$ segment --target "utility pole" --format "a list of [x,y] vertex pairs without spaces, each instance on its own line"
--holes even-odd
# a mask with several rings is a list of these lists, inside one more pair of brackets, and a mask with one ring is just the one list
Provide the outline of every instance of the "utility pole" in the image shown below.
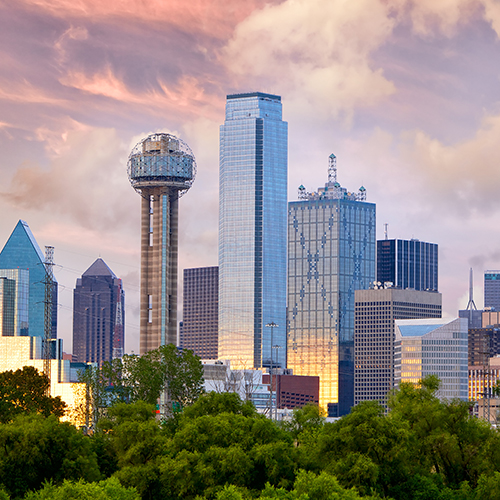
[[53,271],[54,261],[53,263],[54,247],[50,246],[45,246],[45,278],[44,323],[43,352],[43,360],[44,374],[49,378],[49,383],[46,396],[50,396],[51,388],[51,361],[52,357],[51,348],[52,333],[53,281],[54,283]]
[[270,344],[271,348],[270,350],[271,352],[270,375],[270,415],[271,421],[273,418],[273,403],[272,399],[273,395],[273,348],[273,331],[274,327],[278,327],[280,325],[277,325],[274,321],[265,325],[266,327],[270,327],[271,329],[271,340]]
[[[277,421],[278,400],[278,379],[276,375],[275,386],[276,384],[276,389],[275,393],[276,395],[275,414],[275,420]],[[281,348],[281,346],[279,345],[276,345],[272,346],[276,351],[276,358],[278,354],[277,351],[277,350]]]

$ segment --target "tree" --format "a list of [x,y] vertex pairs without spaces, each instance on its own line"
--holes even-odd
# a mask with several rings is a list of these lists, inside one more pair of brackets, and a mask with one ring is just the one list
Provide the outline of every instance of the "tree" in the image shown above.
[[87,481],[93,481],[101,479],[95,454],[92,450],[89,438],[84,436],[73,426],[66,422],[59,422],[56,416],[45,417],[35,414],[18,416],[14,421],[7,424],[0,424],[0,480],[7,492],[15,498],[21,497],[29,490],[39,489],[44,481],[51,480],[56,484],[60,484],[64,479],[77,480],[81,478]]
[[116,478],[111,478],[97,483],[87,483],[81,480],[77,482],[65,480],[62,485],[57,486],[50,482],[45,483],[42,489],[35,492],[30,492],[25,496],[24,500],[140,500],[140,497],[135,488],[127,488],[122,486]]
[[39,373],[37,369],[31,366],[26,366],[15,371],[10,370],[0,373],[0,422],[5,423],[10,421],[17,415],[29,413],[38,413],[45,416],[53,415],[60,417],[64,415],[66,405],[59,396],[55,397],[47,396],[46,393],[50,386],[50,380],[45,374]]

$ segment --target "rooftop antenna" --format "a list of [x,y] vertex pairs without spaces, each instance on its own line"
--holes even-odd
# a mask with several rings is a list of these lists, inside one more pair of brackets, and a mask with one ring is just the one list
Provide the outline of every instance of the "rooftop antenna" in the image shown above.
[[384,223],[384,232],[385,240],[388,240],[388,223]]
[[332,184],[337,182],[337,170],[336,161],[336,157],[333,153],[329,156],[328,175],[328,184],[332,183]]

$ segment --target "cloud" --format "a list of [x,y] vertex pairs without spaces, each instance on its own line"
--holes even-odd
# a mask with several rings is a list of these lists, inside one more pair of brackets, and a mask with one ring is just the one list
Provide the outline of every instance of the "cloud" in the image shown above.
[[375,103],[394,92],[394,85],[385,78],[381,69],[372,69],[369,60],[370,53],[384,42],[392,32],[394,20],[389,17],[387,9],[381,2],[368,0],[356,1],[288,0],[278,5],[268,5],[254,12],[237,26],[234,35],[222,52],[222,59],[230,70],[240,78],[240,82],[264,82],[268,88],[281,88],[281,93],[298,101],[298,106],[304,108],[316,107],[317,112],[327,114],[349,111],[356,106],[367,106]]
[[31,8],[35,7],[55,17],[96,20],[117,23],[122,23],[127,20],[137,24],[143,23],[156,24],[166,24],[180,27],[183,31],[190,32],[196,31],[220,38],[224,38],[229,35],[235,25],[250,14],[254,9],[265,4],[267,0],[249,0],[228,3],[224,0],[190,0],[188,4],[182,0],[150,0],[146,3],[142,0],[110,0],[104,2],[100,0],[24,0],[24,4]]
[[47,167],[31,162],[27,162],[17,168],[9,187],[4,186],[3,200],[11,204],[11,210],[27,209],[52,215],[56,210],[59,216],[84,228],[102,231],[111,227],[127,225],[129,218],[128,214],[130,210],[125,204],[132,191],[126,179],[126,166],[127,151],[114,129],[93,128],[70,120],[64,128],[57,133],[41,129],[37,131],[39,140],[44,141],[50,161]]

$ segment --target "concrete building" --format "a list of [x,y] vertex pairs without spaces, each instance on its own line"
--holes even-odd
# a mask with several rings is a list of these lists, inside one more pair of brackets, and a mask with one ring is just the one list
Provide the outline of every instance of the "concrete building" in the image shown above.
[[133,187],[141,196],[141,273],[140,296],[140,354],[169,343],[177,344],[177,273],[178,251],[178,200],[191,186],[195,177],[196,165],[193,153],[183,141],[169,134],[160,133],[150,135],[138,143],[132,151],[128,160],[128,176]]
[[337,182],[336,156],[332,154],[329,158],[328,183],[316,192],[308,193],[303,186],[299,186],[299,201],[289,203],[288,220],[288,335],[287,345],[288,365],[295,375],[320,376],[320,405],[333,417],[347,414],[354,403],[354,306],[355,290],[368,288],[375,278],[376,249],[375,228],[376,220],[375,205],[366,201],[366,192],[363,186],[357,193],[349,192]]
[[219,251],[219,313],[218,358],[231,360],[233,368],[249,369],[271,366],[271,345],[281,346],[274,360],[274,365],[284,367],[286,362],[286,289],[287,179],[287,123],[282,120],[282,104],[279,96],[257,92],[227,96],[225,121],[220,130]]
[[403,382],[410,382],[416,384],[424,377],[432,374],[438,376],[441,381],[441,386],[438,392],[439,397],[445,399],[458,398],[464,400],[468,400],[468,343],[467,320],[463,318],[457,318],[452,320],[438,319],[404,320],[396,320],[395,329],[394,368],[394,384],[396,388]]
[[441,293],[391,288],[383,289],[357,290],[355,294],[355,320],[354,343],[355,361],[354,384],[354,404],[367,400],[377,400],[384,403],[388,391],[392,390],[394,383],[394,364],[395,320],[419,318],[440,318],[442,314],[442,298]]
[[417,239],[406,240],[396,239],[391,240],[387,239],[377,241],[377,281],[381,283],[391,282],[395,288],[434,291],[438,291],[438,244],[422,242]]
[[184,269],[183,280],[183,320],[179,338],[179,347],[191,350],[202,359],[218,359],[218,266],[210,267]]
[[76,356],[78,362],[90,362],[99,364],[122,356],[124,351],[124,292],[121,279],[116,276],[100,257],[77,280],[74,292],[73,311],[73,352]]
[[[24,293],[26,275],[28,279],[28,325],[25,319],[19,319],[14,335],[27,335],[44,337],[45,331],[45,283],[46,278],[45,259],[28,225],[25,221],[20,220],[17,224],[5,245],[0,253],[0,277],[16,281],[15,288],[20,294]],[[52,313],[51,338],[55,339],[57,335],[57,282],[54,281],[52,291]],[[15,275],[11,273],[19,269],[27,272]],[[24,304],[25,299],[18,295],[19,305]],[[16,313],[25,317],[22,307]]]

